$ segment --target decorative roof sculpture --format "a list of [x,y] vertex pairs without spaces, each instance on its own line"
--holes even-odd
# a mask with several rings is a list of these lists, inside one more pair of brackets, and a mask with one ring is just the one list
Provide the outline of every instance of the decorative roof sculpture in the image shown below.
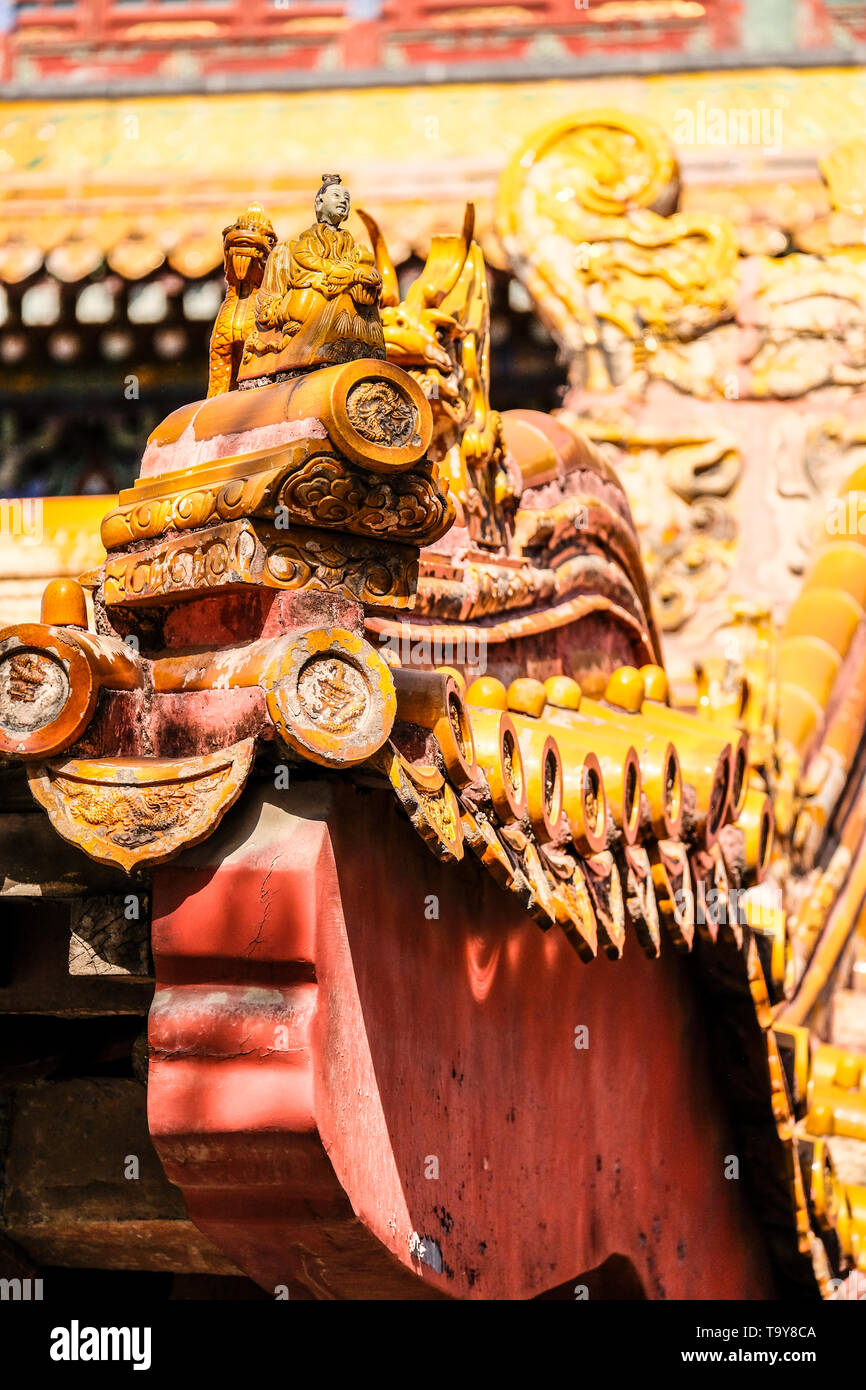
[[254,326],[254,308],[264,272],[276,239],[272,225],[259,204],[251,204],[245,213],[223,231],[224,261],[226,295],[217,317],[211,338],[208,395],[212,396],[235,388],[245,343]]
[[851,141],[820,162],[834,210],[760,239],[742,221],[743,206],[759,215],[761,193],[742,186],[726,198],[738,211],[739,225],[717,210],[700,211],[703,189],[691,190],[685,211],[674,140],[646,117],[603,108],[585,110],[533,133],[513,155],[499,185],[498,229],[510,261],[568,361],[570,385],[563,407],[593,440],[609,449],[630,498],[662,631],[671,635],[668,657],[687,666],[700,657],[708,629],[722,628],[730,617],[730,602],[750,591],[759,564],[761,596],[780,611],[789,600],[788,586],[810,563],[816,510],[841,487],[863,452],[860,395],[866,383],[863,244],[865,229],[861,145]]
[[255,306],[255,326],[245,344],[238,384],[244,387],[282,380],[309,368],[384,356],[384,343],[379,310],[381,279],[368,249],[358,245],[349,231],[340,229],[350,212],[350,196],[339,175],[324,175],[316,199],[316,223],[291,242],[278,242],[270,255]]
[[[641,1263],[651,1228],[654,1294],[741,1296],[819,1296],[864,1257],[860,1200],[836,1177],[826,1142],[853,1068],[822,1054],[813,1089],[798,987],[821,992],[830,967],[809,957],[809,940],[848,937],[821,895],[802,906],[836,800],[811,796],[809,757],[822,749],[845,785],[864,718],[839,681],[863,655],[855,634],[866,596],[861,551],[822,561],[779,645],[760,611],[741,614],[741,662],[702,668],[698,707],[674,708],[630,509],[615,472],[568,415],[491,409],[486,280],[468,211],[461,234],[440,238],[403,300],[374,219],[371,254],[339,231],[348,197],[334,178],[320,189],[321,225],[261,256],[269,239],[262,213],[226,232],[227,275],[244,310],[214,333],[223,388],[172,413],[149,437],[139,478],[101,523],[108,559],[97,572],[47,587],[41,622],[0,631],[0,754],[20,768],[58,835],[151,891],[156,993],[150,1016],[149,1127],[159,1154],[197,1226],[260,1284],[320,1297],[532,1298],[598,1264],[614,1249]],[[741,1240],[747,1202],[723,1170],[733,1141],[747,1154],[755,1243]],[[248,343],[278,332],[247,377],[225,372],[252,313]],[[597,1200],[602,1153],[613,1184],[628,1166],[627,1200]],[[599,1040],[582,1059],[575,1008],[587,1010]],[[661,1181],[669,1159],[689,1197]],[[800,894],[801,955],[789,922]],[[611,973],[591,964],[599,952],[621,964]],[[661,1057],[648,1097],[646,1057]],[[729,1076],[729,1116],[714,1091]],[[627,1127],[636,1112],[646,1118],[638,1141]],[[704,1012],[718,1025],[711,1051]],[[696,978],[710,1003],[696,1008]]]

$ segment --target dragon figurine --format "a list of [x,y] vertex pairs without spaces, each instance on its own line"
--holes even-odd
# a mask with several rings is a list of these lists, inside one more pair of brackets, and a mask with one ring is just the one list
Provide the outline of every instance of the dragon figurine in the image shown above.
[[486,272],[481,248],[473,239],[475,207],[468,203],[461,233],[435,236],[424,267],[401,300],[397,277],[382,232],[373,217],[359,209],[359,215],[369,232],[383,286],[381,304],[387,358],[413,375],[430,402],[435,426],[430,456],[440,465],[462,507],[465,523],[474,540],[497,547],[507,543],[508,521],[516,497],[514,469],[509,464],[500,413],[491,408],[489,356],[490,312]]

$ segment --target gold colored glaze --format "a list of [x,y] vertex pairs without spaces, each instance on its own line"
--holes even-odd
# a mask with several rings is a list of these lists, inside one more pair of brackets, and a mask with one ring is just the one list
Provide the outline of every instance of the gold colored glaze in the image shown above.
[[651,664],[643,666],[640,672],[644,682],[644,695],[646,699],[661,703],[668,703],[669,684],[667,675],[663,667]]
[[681,953],[691,951],[695,931],[696,911],[691,871],[686,846],[675,840],[661,839],[650,843],[649,851],[654,885],[660,918],[670,937],[674,948]]
[[[608,794],[601,764],[594,746],[580,745],[566,729],[550,726],[549,722],[512,712],[513,723],[517,729],[527,780],[530,819],[539,822],[543,839],[554,838],[564,811],[572,840],[580,853],[591,854],[603,850],[607,843]],[[555,772],[548,765],[548,755],[555,760]]]
[[546,719],[558,728],[570,731],[583,746],[597,751],[606,778],[611,778],[611,800],[614,817],[633,839],[634,811],[629,809],[631,797],[626,798],[627,774],[633,752],[637,755],[639,777],[636,800],[645,792],[648,801],[650,822],[653,833],[664,838],[675,838],[679,833],[682,817],[682,779],[675,747],[670,740],[623,716],[619,720],[603,706],[582,697],[579,712],[562,708],[549,710]]
[[499,546],[506,542],[510,531],[515,489],[507,466],[500,414],[491,408],[489,352],[490,316],[487,277],[482,250],[474,240],[475,206],[468,204],[461,235],[435,236],[423,269],[400,301],[396,276],[387,247],[376,221],[366,213],[361,214],[370,234],[383,283],[389,287],[382,299],[382,316],[387,358],[410,373],[430,400],[435,420],[430,458],[440,464],[461,507],[461,522],[480,543]]
[[596,957],[598,946],[598,932],[595,912],[584,873],[577,861],[567,856],[562,856],[558,864],[566,871],[554,874],[554,902],[558,923],[570,944],[580,959],[588,963]]
[[468,703],[490,709],[506,710],[508,706],[506,689],[502,682],[493,677],[482,676],[478,678],[469,685],[466,694]]
[[748,886],[763,881],[772,860],[774,831],[771,800],[765,793],[755,788],[748,788],[743,807],[735,823],[744,834],[744,857],[746,882]]
[[866,1061],[865,1056],[826,1044],[819,1044],[812,1058],[807,1100],[806,1128],[810,1133],[818,1135],[835,1135],[866,1140],[866,1088],[862,1083]]
[[384,771],[417,832],[435,855],[442,861],[459,861],[464,855],[464,826],[458,801],[453,788],[442,778],[431,775],[430,769],[418,769],[389,744],[374,756],[374,764]]
[[615,960],[622,956],[625,943],[625,913],[621,877],[613,854],[606,850],[587,857],[585,864],[586,882],[595,907],[598,930],[598,943],[608,958]]
[[433,673],[425,673],[397,667],[393,672],[397,702],[397,719],[431,731],[441,752],[449,778],[458,789],[471,784],[478,774],[472,725],[461,690],[455,677],[445,670]]
[[376,539],[298,526],[281,529],[262,521],[245,519],[210,526],[107,561],[103,573],[103,596],[108,608],[160,606],[212,592],[242,591],[252,586],[274,589],[304,589],[340,594],[375,607],[396,609],[411,608],[417,586],[418,554],[412,547],[392,543],[386,551]]
[[88,624],[86,597],[83,587],[74,579],[55,579],[48,584],[43,593],[41,605],[41,622],[48,626],[70,626],[86,629]]
[[290,637],[262,640],[242,647],[166,656],[152,661],[153,683],[157,693],[182,693],[258,686],[265,691],[268,714],[283,745],[298,755],[322,766],[352,766],[373,756],[388,740],[396,713],[396,698],[392,672],[377,651],[360,635],[341,628],[296,630]]
[[511,259],[557,337],[585,357],[588,389],[613,387],[602,346],[609,329],[641,345],[644,355],[655,352],[659,340],[708,328],[732,315],[738,250],[735,228],[725,219],[693,213],[675,213],[678,172],[667,137],[651,120],[600,107],[540,129],[512,158],[500,182],[497,228]]
[[609,703],[631,713],[639,711],[644,699],[644,679],[639,671],[631,667],[620,667],[611,676],[606,687],[604,699]]
[[265,677],[267,710],[285,747],[304,758],[325,766],[338,767],[362,763],[380,749],[391,732],[396,713],[396,696],[391,671],[378,653],[360,635],[338,627],[296,633],[289,645],[285,643]]
[[339,226],[349,214],[350,198],[338,175],[326,175],[316,198],[316,222],[293,240],[277,242],[270,253],[254,304],[254,325],[244,345],[238,380],[240,385],[287,373],[365,358],[384,358],[384,343],[378,306],[383,282],[369,249],[357,243],[351,233]]
[[100,690],[132,691],[144,685],[143,667],[134,651],[116,637],[95,635],[81,628],[26,624],[0,630],[0,754],[26,760],[53,756],[71,747],[84,733],[93,718]]
[[546,699],[550,705],[558,708],[576,710],[580,707],[581,692],[579,684],[571,678],[562,676],[555,676],[547,679],[544,684]]
[[[714,840],[729,811],[728,805],[732,766],[731,744],[714,737],[709,729],[704,729],[698,720],[697,733],[691,727],[686,733],[676,722],[678,715],[664,707],[661,715],[643,705],[640,713],[628,714],[605,704],[584,699],[581,703],[581,713],[609,724],[623,722],[622,726],[635,742],[643,763],[643,755],[638,740],[649,735],[656,735],[671,741],[676,738],[677,757],[682,770],[683,781],[693,788],[696,800],[693,813],[696,832],[704,836],[708,847]],[[667,715],[674,721],[673,726],[668,720]]]
[[467,706],[473,732],[477,761],[485,775],[494,809],[503,822],[519,821],[526,812],[527,801],[525,771],[516,728],[513,720],[507,712],[475,706],[469,700]]
[[253,328],[255,297],[262,280],[267,260],[276,240],[274,229],[260,204],[252,204],[223,233],[224,265],[226,284],[226,294],[217,316],[211,338],[210,349],[208,396],[216,395],[237,388],[237,377],[246,338]]
[[[174,603],[260,587],[317,592],[348,626],[294,627],[282,636],[202,652],[175,649],[139,661],[80,629],[81,592],[51,597],[39,649],[10,647],[0,707],[45,705],[53,717],[63,690],[44,689],[43,650],[68,658],[79,705],[63,735],[69,748],[87,726],[98,690],[153,688],[154,707],[175,708],[183,696],[241,689],[262,692],[264,735],[289,757],[390,787],[426,844],[444,863],[459,861],[466,847],[544,930],[558,924],[581,959],[622,955],[628,928],[649,958],[659,955],[661,930],[684,952],[699,932],[714,950],[742,951],[757,1022],[766,1030],[770,1101],[786,1160],[801,1249],[836,1225],[842,1248],[854,1250],[857,1219],[820,1141],[806,1170],[813,1216],[811,1233],[791,1107],[772,1025],[776,1008],[779,1041],[794,1037],[797,1094],[810,1093],[809,1130],[850,1135],[859,1124],[862,1061],[846,1050],[828,1080],[823,1052],[811,1074],[799,1035],[833,976],[863,900],[862,844],[849,815],[836,856],[819,864],[809,894],[799,873],[809,825],[819,821],[811,786],[827,789],[833,778],[802,759],[812,739],[845,785],[862,725],[837,688],[857,667],[866,578],[860,536],[828,533],[779,643],[761,599],[731,615],[741,645],[701,661],[694,684],[696,713],[679,709],[652,630],[641,559],[612,475],[567,412],[553,422],[574,443],[555,447],[519,411],[506,432],[489,399],[487,282],[470,209],[460,236],[440,236],[403,299],[378,225],[365,215],[374,253],[316,229],[280,247],[261,297],[245,381],[232,375],[248,309],[224,304],[214,337],[209,399],[178,410],[152,434],[142,476],[104,522],[110,555],[101,577],[88,576],[104,620],[158,625]],[[557,325],[578,344],[595,385],[608,386],[615,351],[671,380],[674,339],[723,329],[731,294],[729,230],[720,221],[675,212],[677,168],[663,137],[641,119],[594,112],[547,133],[512,176],[522,208],[511,229],[526,281],[542,287],[546,317],[556,318],[561,256],[581,236],[570,322]],[[247,775],[254,739],[201,759],[55,760],[54,728],[30,780],[57,825],[89,853],[126,866],[163,860],[210,830]],[[455,517],[472,538],[463,572],[476,590],[454,600],[461,625],[412,624],[412,633],[474,631],[499,610],[490,595],[501,585],[501,606],[535,610],[482,627],[492,648],[584,619],[628,629],[634,666],[615,670],[600,701],[585,697],[563,664],[511,660],[470,684],[458,669],[419,670],[394,647],[381,654],[349,627],[360,607],[409,606],[418,546],[439,539]],[[741,461],[722,431],[698,438],[685,430],[667,450],[667,482],[688,505],[737,481]],[[615,594],[574,594],[573,560],[525,558],[582,525],[584,508],[590,537],[619,567]],[[455,590],[463,558],[460,548],[422,558],[428,591],[419,617],[436,622],[438,596]],[[380,289],[389,363],[369,351],[374,312],[352,319],[368,291],[373,312]],[[224,253],[239,288],[257,267],[227,230]],[[516,492],[555,483],[563,492],[546,509],[516,504]],[[558,162],[579,169],[569,197],[547,206]],[[548,219],[526,257],[518,222],[528,216]],[[599,496],[567,493],[567,473],[596,477]],[[294,598],[273,605],[281,623],[308,609]],[[761,897],[735,897],[767,875]],[[593,694],[605,683],[573,666]],[[799,918],[790,913],[792,886],[803,893]],[[866,478],[853,476],[848,497],[866,493]],[[506,452],[506,433],[520,455],[516,471]],[[779,844],[773,849],[771,798],[775,800]],[[826,796],[826,826],[839,798]],[[596,419],[597,438],[617,431]]]
[[612,820],[629,844],[636,842],[639,830],[642,788],[641,761],[627,734],[580,717],[576,718],[565,715],[552,714],[545,722],[553,724],[568,762],[578,767],[591,751],[600,767],[607,805]]
[[525,678],[519,678],[511,683],[507,691],[507,702],[509,710],[513,713],[523,714],[538,718],[543,714],[546,702],[546,694],[544,685],[541,681]]
[[863,171],[866,164],[866,142],[861,135],[844,141],[819,160],[819,167],[828,187],[833,206],[841,212],[854,214],[858,218],[866,216],[866,183]]
[[143,862],[160,864],[182,848],[196,844],[208,836],[240,794],[250,769],[255,740],[249,739],[212,754],[180,760],[150,759],[73,760],[40,764],[27,771],[32,795],[48,812],[57,832],[99,862],[117,865],[128,871]]
[[652,874],[652,866],[646,849],[634,843],[626,848],[624,857],[627,868],[625,887],[625,898],[627,915],[644,954],[651,960],[657,959],[661,952],[661,922]]
[[[570,801],[565,792],[564,781],[564,760],[558,742],[544,724],[524,717],[512,711],[512,718],[517,731],[526,784],[527,812],[536,840],[541,844],[564,837],[563,812],[572,820],[569,810]],[[587,849],[586,843],[581,844],[573,822],[570,831],[578,849]],[[604,847],[603,833],[592,843],[592,849]]]

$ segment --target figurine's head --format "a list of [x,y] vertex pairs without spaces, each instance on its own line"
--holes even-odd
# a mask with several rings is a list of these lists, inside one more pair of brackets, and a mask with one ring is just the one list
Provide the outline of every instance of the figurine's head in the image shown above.
[[322,178],[322,183],[315,200],[316,221],[337,227],[348,217],[350,206],[350,196],[348,191],[342,184],[341,176],[337,174],[324,174]]
[[276,241],[276,233],[261,205],[253,203],[229,226],[223,230],[226,275],[228,282],[240,286],[251,273],[256,286],[260,282],[265,263]]

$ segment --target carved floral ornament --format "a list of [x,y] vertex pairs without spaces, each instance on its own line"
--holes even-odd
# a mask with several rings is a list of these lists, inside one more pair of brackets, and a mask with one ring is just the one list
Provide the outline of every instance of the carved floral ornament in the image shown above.
[[295,463],[282,463],[248,475],[241,464],[234,465],[236,476],[225,482],[211,481],[203,468],[200,483],[191,480],[177,490],[139,501],[136,488],[121,494],[119,507],[107,515],[102,526],[103,541],[109,551],[175,531],[192,530],[216,522],[256,516],[272,522],[277,506],[286,507],[289,522],[336,529],[362,535],[392,534],[396,539],[419,543],[438,538],[451,522],[452,511],[431,470],[407,471],[388,481],[359,471],[332,453],[295,451]]
[[240,591],[255,586],[276,589],[307,589],[346,594],[369,606],[410,607],[417,583],[418,567],[417,552],[412,546],[390,545],[386,552],[372,539],[296,526],[288,532],[266,522],[241,520],[208,527],[108,561],[103,568],[103,597],[107,608],[155,606],[205,593]]

